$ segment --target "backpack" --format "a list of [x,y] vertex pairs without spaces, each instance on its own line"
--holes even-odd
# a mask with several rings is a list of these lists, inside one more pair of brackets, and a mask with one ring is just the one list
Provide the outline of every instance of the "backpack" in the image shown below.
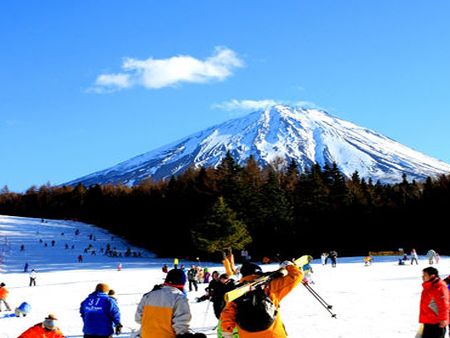
[[257,332],[266,330],[272,325],[275,320],[277,313],[277,309],[270,298],[261,287],[257,287],[256,289],[248,292],[244,295],[234,301],[236,304],[236,323],[243,329],[249,332]]

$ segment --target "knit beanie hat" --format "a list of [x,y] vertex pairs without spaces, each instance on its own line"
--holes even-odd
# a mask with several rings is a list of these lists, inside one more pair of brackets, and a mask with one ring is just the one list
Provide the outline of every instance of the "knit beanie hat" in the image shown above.
[[104,283],[100,283],[98,284],[97,285],[95,291],[99,292],[108,293],[109,289],[110,291],[110,286],[109,288],[108,284]]
[[243,277],[248,276],[254,274],[262,274],[262,270],[261,267],[256,264],[249,262],[244,262],[241,267],[240,272],[241,273]]
[[184,287],[184,286],[186,282],[186,276],[184,272],[180,269],[171,269],[167,274],[165,281],[165,283],[175,287]]

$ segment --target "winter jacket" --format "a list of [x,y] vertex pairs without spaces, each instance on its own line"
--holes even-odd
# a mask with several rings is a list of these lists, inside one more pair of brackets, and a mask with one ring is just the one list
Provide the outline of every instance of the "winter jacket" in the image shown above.
[[4,287],[0,287],[0,299],[5,300],[6,300],[6,297],[7,299],[9,293],[7,289]]
[[40,323],[33,326],[21,334],[18,338],[64,338],[64,336],[61,331],[57,328],[54,330],[48,330],[43,327],[43,323]]
[[225,294],[230,291],[234,289],[235,289],[236,285],[235,286],[235,281],[231,279],[230,278],[226,284],[225,284],[219,281],[216,283],[215,288],[211,297],[211,301],[213,302],[213,306],[215,315],[219,320],[222,311],[226,305],[226,303],[224,299]]
[[83,329],[83,333],[87,335],[91,335],[106,336],[110,335],[114,332],[113,323],[117,326],[120,322],[120,311],[116,302],[105,293],[96,291],[90,294],[81,304],[80,309],[80,313],[84,323]]
[[437,324],[442,321],[446,321],[448,324],[449,318],[449,291],[445,282],[438,277],[437,277],[432,280],[422,283],[423,289],[421,297],[420,306],[419,322],[426,324]]
[[174,287],[166,285],[158,285],[151,291],[143,295],[136,312],[135,317],[136,322],[141,324],[141,338],[175,338],[177,335],[189,332],[189,325],[191,318],[191,314],[187,298],[181,291]]
[[[274,322],[267,330],[258,332],[249,332],[242,329],[237,325],[235,318],[237,306],[235,302],[229,302],[222,311],[221,318],[221,327],[224,332],[232,332],[234,327],[237,327],[239,336],[241,338],[285,338],[287,335],[280,317],[280,313],[278,312]],[[274,279],[269,284],[265,290],[276,307],[279,308],[280,301],[303,280],[303,274],[297,266],[293,265],[286,266],[288,273],[286,276]],[[250,281],[258,277],[257,275],[250,275],[241,279],[241,282],[246,281]]]

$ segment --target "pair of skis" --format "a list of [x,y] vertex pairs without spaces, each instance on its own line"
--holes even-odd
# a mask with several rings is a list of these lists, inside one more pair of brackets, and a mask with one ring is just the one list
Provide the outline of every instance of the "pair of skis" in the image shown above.
[[[269,283],[272,280],[280,276],[280,270],[277,270],[263,275],[250,282],[238,287],[235,289],[230,291],[225,294],[224,298],[227,303],[232,301],[242,296],[248,292],[252,290],[261,285]],[[300,268],[309,263],[313,258],[312,256],[308,255],[304,255],[292,262]]]

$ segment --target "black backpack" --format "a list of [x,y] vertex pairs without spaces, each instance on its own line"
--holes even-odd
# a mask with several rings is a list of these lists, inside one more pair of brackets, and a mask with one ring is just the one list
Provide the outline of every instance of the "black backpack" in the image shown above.
[[236,304],[236,323],[243,329],[249,332],[257,332],[267,330],[273,323],[277,314],[277,309],[270,298],[261,287],[257,287],[256,289],[248,292],[244,295],[234,301]]

